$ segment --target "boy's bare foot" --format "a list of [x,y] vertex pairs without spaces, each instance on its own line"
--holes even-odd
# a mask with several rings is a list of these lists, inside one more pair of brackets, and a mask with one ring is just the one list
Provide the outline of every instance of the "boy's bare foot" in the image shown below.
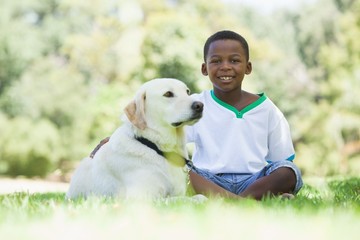
[[292,194],[288,193],[284,193],[280,195],[282,199],[289,199],[290,200],[295,198],[296,197]]

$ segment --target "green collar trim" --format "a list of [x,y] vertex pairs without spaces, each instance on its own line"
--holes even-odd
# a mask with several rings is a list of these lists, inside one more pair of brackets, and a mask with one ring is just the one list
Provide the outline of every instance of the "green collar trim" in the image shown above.
[[243,115],[249,111],[255,108],[265,101],[267,98],[267,96],[263,93],[258,94],[259,98],[255,101],[239,111],[234,107],[231,105],[224,102],[215,96],[214,92],[212,89],[210,92],[212,97],[217,103],[231,111],[234,112],[237,118],[243,118]]

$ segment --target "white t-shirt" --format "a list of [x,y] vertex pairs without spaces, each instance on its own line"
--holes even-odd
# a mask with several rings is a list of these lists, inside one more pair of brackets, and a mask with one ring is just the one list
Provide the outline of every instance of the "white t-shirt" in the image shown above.
[[213,173],[254,173],[259,171],[265,167],[270,161],[293,160],[295,155],[289,127],[288,123],[281,111],[275,105],[265,94],[260,94],[258,99],[240,111],[217,98],[212,90],[193,95],[196,99],[204,103],[204,108],[203,117],[195,125],[186,127],[187,141],[196,143],[192,159],[193,163],[197,168],[206,169]]

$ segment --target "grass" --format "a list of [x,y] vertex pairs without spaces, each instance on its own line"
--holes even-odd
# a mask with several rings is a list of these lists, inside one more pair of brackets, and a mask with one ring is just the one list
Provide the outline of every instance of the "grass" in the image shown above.
[[162,200],[151,202],[129,202],[112,199],[101,198],[84,200],[68,201],[64,200],[64,193],[53,193],[39,194],[17,193],[5,195],[0,195],[0,239],[138,239],[261,239],[358,239],[360,226],[360,178],[335,179],[305,179],[306,184],[296,198],[292,200],[283,200],[279,198],[267,198],[260,202],[248,199],[241,201],[232,201],[228,199],[211,199],[203,203],[197,203],[184,199],[172,201]]

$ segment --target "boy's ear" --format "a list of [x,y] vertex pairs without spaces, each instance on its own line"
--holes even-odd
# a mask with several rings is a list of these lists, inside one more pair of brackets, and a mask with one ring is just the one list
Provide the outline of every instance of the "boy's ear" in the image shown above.
[[246,74],[248,75],[249,74],[252,72],[252,64],[253,63],[249,62],[248,61],[247,66],[245,73]]
[[203,63],[201,67],[201,71],[204,76],[207,76],[208,74],[207,70],[206,63]]

